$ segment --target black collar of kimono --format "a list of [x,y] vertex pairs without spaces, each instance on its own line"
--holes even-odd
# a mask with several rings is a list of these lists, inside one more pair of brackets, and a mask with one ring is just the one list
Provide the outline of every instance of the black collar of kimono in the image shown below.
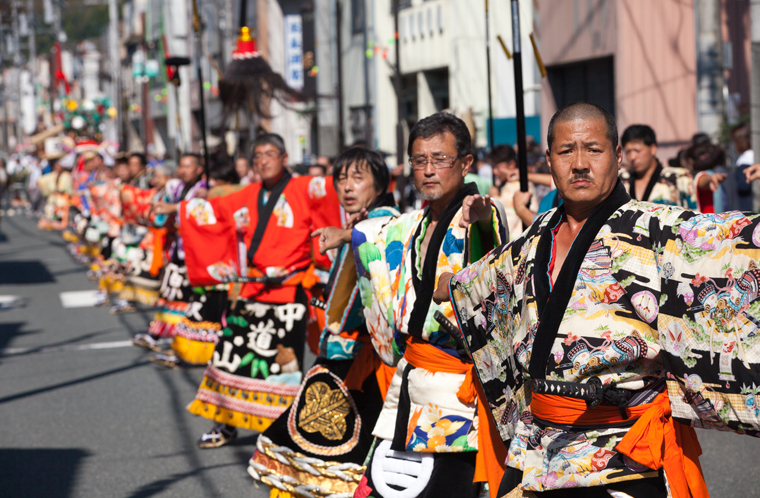
[[579,270],[587,252],[600,230],[616,210],[631,200],[622,183],[619,179],[612,192],[600,205],[595,208],[574,240],[554,285],[551,289],[548,271],[554,245],[552,231],[562,220],[565,215],[565,205],[559,207],[542,230],[537,248],[535,260],[534,291],[538,311],[539,323],[534,341],[529,368],[531,378],[544,379],[550,352],[555,340],[574,288]]
[[129,185],[134,186],[139,186],[139,182],[142,177],[146,175],[147,171],[146,169],[143,169],[134,177],[130,180]]
[[[655,170],[650,178],[646,188],[642,199],[639,200],[648,201],[652,191],[657,182],[660,180],[663,168],[661,164],[657,158],[654,158],[657,164]],[[635,177],[631,173],[631,178],[629,186],[629,194],[632,199],[636,199]]]
[[392,193],[386,192],[377,197],[369,207],[366,211],[370,212],[376,209],[384,207],[391,207],[395,208],[396,204],[395,199]]
[[262,240],[270,218],[278,200],[287,185],[291,179],[290,173],[285,169],[281,178],[269,191],[269,196],[265,205],[264,200],[264,195],[266,191],[263,184],[259,192],[257,203],[257,223],[247,254],[248,260],[252,263],[255,254]]
[[[408,334],[421,337],[424,325],[435,288],[435,276],[440,250],[449,227],[454,217],[459,210],[465,197],[478,194],[477,188],[474,183],[466,183],[456,194],[450,202],[439,219],[428,245],[424,263],[422,269],[422,277],[420,278],[416,268],[417,256],[417,247],[416,240],[419,236],[424,223],[420,223],[412,241],[412,276],[416,297],[413,309],[411,313],[408,325]],[[425,214],[425,219],[432,216],[429,206]]]
[[180,197],[181,200],[186,200],[186,196],[188,195],[190,191],[200,180],[200,178],[197,178],[195,182],[186,184],[184,185],[183,190]]

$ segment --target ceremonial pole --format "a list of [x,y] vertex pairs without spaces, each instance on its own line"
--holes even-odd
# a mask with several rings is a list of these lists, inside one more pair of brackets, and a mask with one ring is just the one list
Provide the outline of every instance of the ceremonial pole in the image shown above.
[[494,131],[493,121],[492,98],[491,71],[490,48],[489,10],[489,5],[488,0],[485,0],[485,25],[486,47],[487,88],[488,108],[488,129],[489,145],[492,150],[495,146]]
[[[201,29],[197,3],[197,0],[193,0],[192,4],[193,8],[193,23],[196,53],[197,71],[197,76],[199,84],[200,116],[201,133],[203,145],[203,154],[205,166],[206,181],[210,181],[210,162],[207,144],[206,127],[205,106],[203,80],[201,61],[201,36],[200,31]],[[245,0],[241,2],[245,5]]]
[[518,0],[511,0],[512,26],[513,38],[514,81],[516,108],[517,146],[518,150],[517,153],[520,184],[520,189],[523,193],[528,191],[527,155],[526,146],[526,135],[522,65],[520,24],[519,11],[519,4]]
[[335,7],[336,50],[337,54],[336,60],[337,62],[337,92],[338,114],[338,152],[342,153],[345,146],[345,137],[343,107],[343,84],[342,61],[342,9],[341,0],[337,0]]
[[404,163],[404,143],[402,119],[403,110],[401,74],[400,71],[400,49],[399,22],[399,16],[400,4],[399,0],[393,0],[394,18],[394,42],[395,58],[394,85],[397,98],[396,151],[396,166],[403,165],[402,172],[397,179],[397,188],[399,192],[399,205],[403,213],[406,206],[405,189],[406,191],[406,166]]

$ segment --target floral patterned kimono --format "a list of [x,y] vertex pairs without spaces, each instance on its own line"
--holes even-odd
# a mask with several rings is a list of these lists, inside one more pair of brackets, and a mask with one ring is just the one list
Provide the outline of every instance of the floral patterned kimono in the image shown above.
[[[686,168],[668,166],[664,168],[657,159],[657,165],[641,200],[658,204],[677,206],[687,209],[695,210],[700,207],[696,193],[697,187],[697,180],[705,173],[700,173],[694,178]],[[635,184],[632,174],[628,169],[621,168],[619,176],[626,190],[632,199],[636,200]]]
[[[677,431],[685,454],[696,460],[699,452],[692,426],[760,435],[760,412],[755,401],[760,387],[760,267],[760,216],[745,213],[701,214],[679,208],[631,200],[620,181],[611,195],[592,213],[577,236],[554,283],[550,279],[555,244],[554,237],[564,215],[564,206],[543,214],[523,236],[459,272],[449,283],[457,318],[503,440],[508,446],[508,462],[501,492],[545,491],[564,488],[602,486],[622,491],[637,480],[652,479],[665,494],[661,466],[635,450],[635,440],[659,408],[663,423]],[[617,422],[560,423],[554,419],[562,409],[581,404],[578,420],[591,420],[596,414],[610,413]],[[671,489],[683,485],[682,469],[666,463],[664,472]],[[643,443],[657,455],[658,442]],[[688,485],[700,485],[701,470]],[[547,409],[546,399],[557,401],[554,409]]]
[[[314,366],[307,372],[293,403],[258,439],[256,452],[250,460],[248,471],[250,475],[275,489],[286,490],[296,496],[329,496],[348,498],[352,496],[365,470],[363,463],[373,441],[372,430],[382,407],[389,381],[396,369],[383,365],[369,342],[351,246],[347,244],[341,247],[330,271],[327,287],[323,295],[326,299],[325,317],[327,322],[321,336],[319,356]],[[398,216],[392,194],[384,194],[370,207],[368,218],[382,222]],[[306,462],[320,472],[316,475],[302,469]]]
[[[466,196],[478,194],[475,184],[466,184],[451,201],[435,228],[423,263],[419,251],[431,218],[429,208],[406,214],[392,220],[366,220],[355,227],[352,241],[367,326],[376,350],[384,362],[397,368],[373,433],[378,438],[368,463],[365,479],[356,492],[362,496],[395,496],[393,485],[406,489],[404,496],[476,496],[478,487],[473,484],[475,457],[478,447],[478,423],[475,399],[457,396],[468,378],[469,366],[461,361],[452,338],[433,317],[438,311],[453,323],[453,310],[447,302],[437,306],[431,299],[441,273],[458,271],[470,261],[478,259],[485,250],[477,223],[466,229],[460,227],[462,201]],[[496,245],[507,240],[503,208],[495,201],[492,238]],[[405,467],[412,469],[410,476]]]
[[187,408],[191,413],[233,426],[263,431],[290,406],[301,385],[310,288],[316,283],[315,266],[329,267],[329,257],[319,255],[309,235],[317,228],[340,225],[340,211],[337,197],[330,178],[292,177],[286,173],[278,184],[268,191],[258,182],[232,194],[207,201],[198,199],[180,204],[179,218],[188,266],[188,277],[193,285],[204,286],[232,282],[245,282],[237,299],[231,303],[214,350],[195,399]]

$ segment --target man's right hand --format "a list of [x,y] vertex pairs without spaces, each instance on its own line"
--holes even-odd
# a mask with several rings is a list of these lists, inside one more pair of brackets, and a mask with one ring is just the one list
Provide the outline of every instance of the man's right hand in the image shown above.
[[325,255],[328,250],[335,249],[346,243],[350,243],[352,229],[343,229],[335,227],[325,227],[315,230],[311,235],[312,238],[319,237],[319,250],[320,254]]
[[450,302],[449,283],[454,274],[450,272],[443,272],[439,278],[438,285],[433,295],[433,299],[436,304],[440,304],[444,302]]
[[472,195],[465,198],[462,205],[462,217],[460,221],[460,227],[465,228],[476,222],[490,223],[492,215],[491,199],[490,195],[483,196],[477,195]]
[[750,183],[755,180],[760,179],[760,164],[755,164],[743,170],[746,177],[747,183]]
[[152,210],[153,213],[158,215],[167,214],[172,214],[177,212],[177,204],[160,201],[156,201],[153,205]]
[[362,210],[358,212],[353,214],[347,219],[342,228],[345,229],[351,230],[359,223],[367,218],[369,213],[367,209],[363,208]]

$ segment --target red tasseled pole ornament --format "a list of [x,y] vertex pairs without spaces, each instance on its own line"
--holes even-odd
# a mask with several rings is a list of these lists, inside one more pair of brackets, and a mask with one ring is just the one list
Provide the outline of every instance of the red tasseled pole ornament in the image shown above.
[[237,48],[233,53],[233,60],[227,65],[222,79],[219,83],[220,96],[224,105],[225,115],[229,115],[240,110],[246,113],[257,114],[264,118],[272,118],[265,104],[272,100],[276,100],[285,106],[292,102],[305,100],[303,94],[289,87],[281,75],[274,72],[269,64],[256,49],[256,40],[251,35],[249,28],[243,26],[237,42]]

